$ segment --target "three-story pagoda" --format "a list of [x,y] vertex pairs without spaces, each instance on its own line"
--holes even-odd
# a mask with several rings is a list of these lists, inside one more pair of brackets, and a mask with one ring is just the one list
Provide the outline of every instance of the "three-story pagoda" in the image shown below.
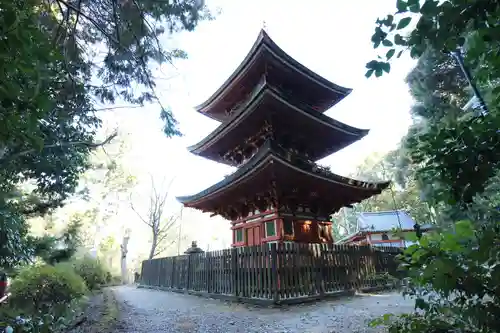
[[205,102],[197,107],[197,111],[220,122],[219,126],[203,140],[189,148],[190,152],[218,162],[237,167],[237,171],[210,187],[194,195],[177,198],[186,207],[190,207],[221,216],[232,221],[233,246],[248,246],[271,242],[333,243],[329,216],[341,208],[363,200],[379,193],[388,186],[390,182],[370,183],[339,176],[316,164],[316,161],[340,150],[365,136],[369,131],[352,127],[324,115],[325,111],[346,97],[352,91],[332,83],[308,69],[290,57],[272,41],[265,31],[261,31],[259,37],[242,63],[223,85]]

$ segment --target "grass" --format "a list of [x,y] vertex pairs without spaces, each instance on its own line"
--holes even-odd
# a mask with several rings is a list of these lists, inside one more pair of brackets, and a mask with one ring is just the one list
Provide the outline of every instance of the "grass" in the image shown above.
[[119,312],[118,303],[114,294],[110,288],[104,288],[103,291],[103,299],[102,314],[100,319],[97,325],[96,325],[100,331],[111,331],[113,327],[117,324],[119,317]]

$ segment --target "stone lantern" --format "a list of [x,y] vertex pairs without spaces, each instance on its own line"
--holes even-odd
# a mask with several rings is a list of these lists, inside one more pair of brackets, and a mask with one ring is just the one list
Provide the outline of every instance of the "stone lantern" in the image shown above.
[[197,242],[196,241],[192,241],[191,247],[190,247],[183,253],[188,254],[203,253],[204,251],[200,248],[197,246]]

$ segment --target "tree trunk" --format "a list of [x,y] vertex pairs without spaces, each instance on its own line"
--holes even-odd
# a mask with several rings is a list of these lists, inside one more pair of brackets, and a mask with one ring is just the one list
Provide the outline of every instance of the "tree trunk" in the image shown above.
[[123,237],[121,248],[121,273],[122,283],[127,284],[128,282],[127,261],[126,263],[127,257],[127,249],[129,240],[129,236],[127,235]]
[[158,235],[155,233],[153,233],[153,238],[151,246],[151,248],[149,256],[149,260],[153,259],[157,247]]

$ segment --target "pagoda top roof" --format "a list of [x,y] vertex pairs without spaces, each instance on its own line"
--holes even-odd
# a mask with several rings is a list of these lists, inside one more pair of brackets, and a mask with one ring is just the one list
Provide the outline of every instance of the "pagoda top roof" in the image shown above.
[[278,46],[269,36],[264,30],[261,30],[259,35],[247,55],[237,68],[214,94],[207,99],[207,100],[194,108],[198,111],[216,120],[221,121],[225,116],[216,113],[223,113],[223,111],[217,108],[217,104],[226,98],[232,89],[241,84],[246,74],[262,64],[260,60],[262,53],[266,51],[271,54],[272,58],[278,60],[294,72],[308,79],[312,83],[321,89],[329,91],[335,96],[343,96],[339,98],[332,97],[333,102],[329,103],[326,108],[322,108],[319,112],[325,111],[350,93],[352,89],[340,86],[319,75],[306,67],[294,59]]
[[[242,142],[248,136],[256,132],[255,126],[261,126],[270,116],[271,112],[282,121],[271,125],[290,129],[294,131],[299,131],[304,134],[305,146],[319,146],[318,150],[309,149],[310,159],[317,160],[323,158],[345,147],[367,135],[369,130],[356,128],[343,123],[316,111],[306,104],[301,104],[287,97],[278,89],[267,83],[260,85],[247,101],[226,120],[207,136],[196,144],[187,148],[191,152],[222,163],[230,163],[217,156],[217,147],[223,150],[236,146],[238,142]],[[280,133],[280,128],[275,128]]]
[[[293,184],[297,183],[299,178],[311,184],[316,190],[320,191],[320,184],[327,185],[320,198],[331,194],[323,201],[327,203],[334,209],[339,209],[344,206],[360,201],[379,193],[388,186],[391,182],[372,183],[356,180],[320,170],[315,170],[313,166],[306,163],[299,163],[288,157],[283,149],[270,142],[263,147],[245,164],[231,175],[210,187],[194,195],[177,197],[178,201],[189,207],[200,208],[204,206],[207,211],[214,205],[213,201],[225,202],[239,199],[231,192],[244,191],[247,187],[251,193],[255,188],[259,188],[261,183],[269,183],[272,176],[279,178],[281,183],[287,185],[291,184],[289,179],[294,179]],[[333,203],[330,198],[332,193],[337,193],[343,191],[344,195],[335,195],[338,202]],[[265,169],[274,169],[266,173]],[[255,180],[262,177],[261,181]],[[332,192],[332,188],[338,191]]]

